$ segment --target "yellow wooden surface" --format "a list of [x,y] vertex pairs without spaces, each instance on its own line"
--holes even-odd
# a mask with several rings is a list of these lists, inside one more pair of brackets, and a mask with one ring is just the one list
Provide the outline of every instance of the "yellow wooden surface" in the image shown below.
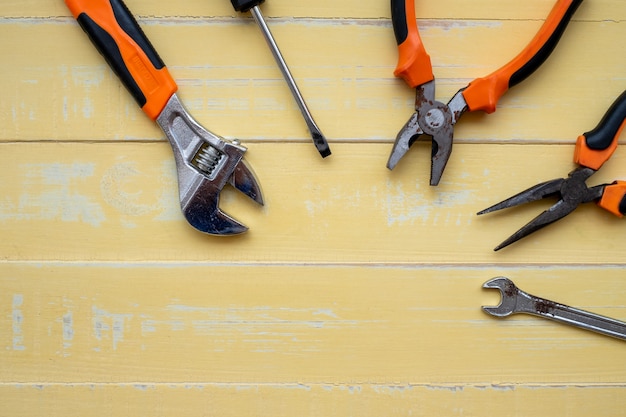
[[[0,416],[371,416],[527,416],[531,415],[626,416],[626,343],[527,315],[500,320],[485,315],[479,307],[499,302],[497,293],[481,289],[482,283],[497,275],[507,275],[531,293],[626,321],[626,223],[592,205],[496,254],[493,247],[547,206],[542,203],[478,218],[476,211],[540,181],[564,175],[572,168],[573,143],[578,135],[593,128],[614,98],[626,88],[626,4],[621,0],[585,0],[552,55],[535,74],[505,94],[495,115],[465,114],[458,126],[453,154],[439,187],[429,187],[429,145],[413,148],[393,172],[384,168],[396,134],[413,110],[413,91],[392,75],[397,57],[387,0],[266,1],[262,9],[311,110],[330,143],[334,155],[323,161],[315,152],[299,112],[259,32],[249,17],[236,14],[227,0],[131,0],[127,2],[179,84],[181,100],[204,126],[228,138],[241,138],[263,188],[266,205],[260,208],[232,190],[224,190],[222,208],[251,227],[247,234],[229,239],[204,236],[188,226],[179,211],[174,162],[162,132],[139,110],[59,0],[5,0],[0,3],[0,217]],[[422,37],[431,56],[441,99],[508,61],[533,37],[555,0],[504,1],[500,0],[421,0],[416,3]],[[626,179],[626,152],[620,148],[591,183]]]

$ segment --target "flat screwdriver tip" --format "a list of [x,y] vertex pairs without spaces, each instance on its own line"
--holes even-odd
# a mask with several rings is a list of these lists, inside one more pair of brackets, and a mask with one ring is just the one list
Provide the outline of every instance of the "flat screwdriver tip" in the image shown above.
[[313,141],[322,158],[325,158],[331,155],[331,151],[327,141],[326,139],[321,133],[317,132],[312,132],[312,135]]

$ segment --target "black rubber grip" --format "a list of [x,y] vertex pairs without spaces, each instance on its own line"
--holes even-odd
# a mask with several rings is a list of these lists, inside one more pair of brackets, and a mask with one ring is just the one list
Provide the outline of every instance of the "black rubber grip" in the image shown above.
[[259,5],[263,3],[265,0],[231,0],[231,2],[235,10],[239,12],[246,12],[253,8],[254,7]]
[[157,69],[162,69],[165,65],[153,46],[138,24],[130,11],[122,0],[109,0],[117,22],[122,29],[134,40],[150,60],[153,66]]
[[86,14],[82,12],[77,19],[80,26],[87,34],[94,45],[126,87],[141,108],[146,104],[147,100],[145,96],[128,69],[123,58],[118,46],[112,36],[102,28]]
[[413,0],[391,0],[391,9],[392,23],[397,43],[397,45],[401,45],[407,39],[408,35],[408,30],[405,1],[415,1]]
[[[92,19],[87,13],[81,13],[77,19],[80,26],[87,34],[94,45],[126,87],[137,102],[142,109],[147,101],[147,100],[128,68],[120,51],[119,47],[112,36]],[[144,33],[127,7],[121,0],[109,0],[117,23],[122,30],[136,43],[147,56],[154,68],[161,69],[166,66]]]
[[618,209],[622,215],[626,215],[626,195],[625,195],[620,202]]
[[597,126],[592,130],[584,134],[587,146],[591,149],[596,150],[603,150],[609,147],[614,140],[626,118],[626,91],[624,91],[613,103],[607,111]]
[[524,80],[543,64],[553,51],[558,43],[573,15],[583,0],[574,0],[555,29],[554,31],[546,42],[534,56],[521,68],[512,75],[509,81],[509,88],[516,85]]

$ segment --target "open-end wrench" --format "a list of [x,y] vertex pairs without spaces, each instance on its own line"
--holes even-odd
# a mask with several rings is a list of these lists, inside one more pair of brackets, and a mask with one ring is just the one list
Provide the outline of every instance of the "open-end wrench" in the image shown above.
[[626,323],[613,319],[558,303],[531,295],[521,290],[509,279],[505,277],[496,277],[486,282],[482,288],[497,289],[501,292],[501,303],[495,307],[482,306],[484,312],[497,317],[506,317],[515,313],[525,313],[548,318],[560,322],[623,340],[626,340]]

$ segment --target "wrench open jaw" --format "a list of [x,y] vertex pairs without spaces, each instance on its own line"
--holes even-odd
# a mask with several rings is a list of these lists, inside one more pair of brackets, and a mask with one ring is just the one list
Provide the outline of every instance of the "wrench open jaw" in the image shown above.
[[506,317],[514,313],[523,312],[531,313],[532,309],[531,306],[526,303],[530,303],[531,299],[526,293],[520,290],[516,286],[511,280],[505,277],[496,277],[483,284],[483,288],[494,289],[498,289],[501,294],[501,300],[500,304],[494,307],[490,306],[483,306],[482,310],[489,314],[498,317]]

